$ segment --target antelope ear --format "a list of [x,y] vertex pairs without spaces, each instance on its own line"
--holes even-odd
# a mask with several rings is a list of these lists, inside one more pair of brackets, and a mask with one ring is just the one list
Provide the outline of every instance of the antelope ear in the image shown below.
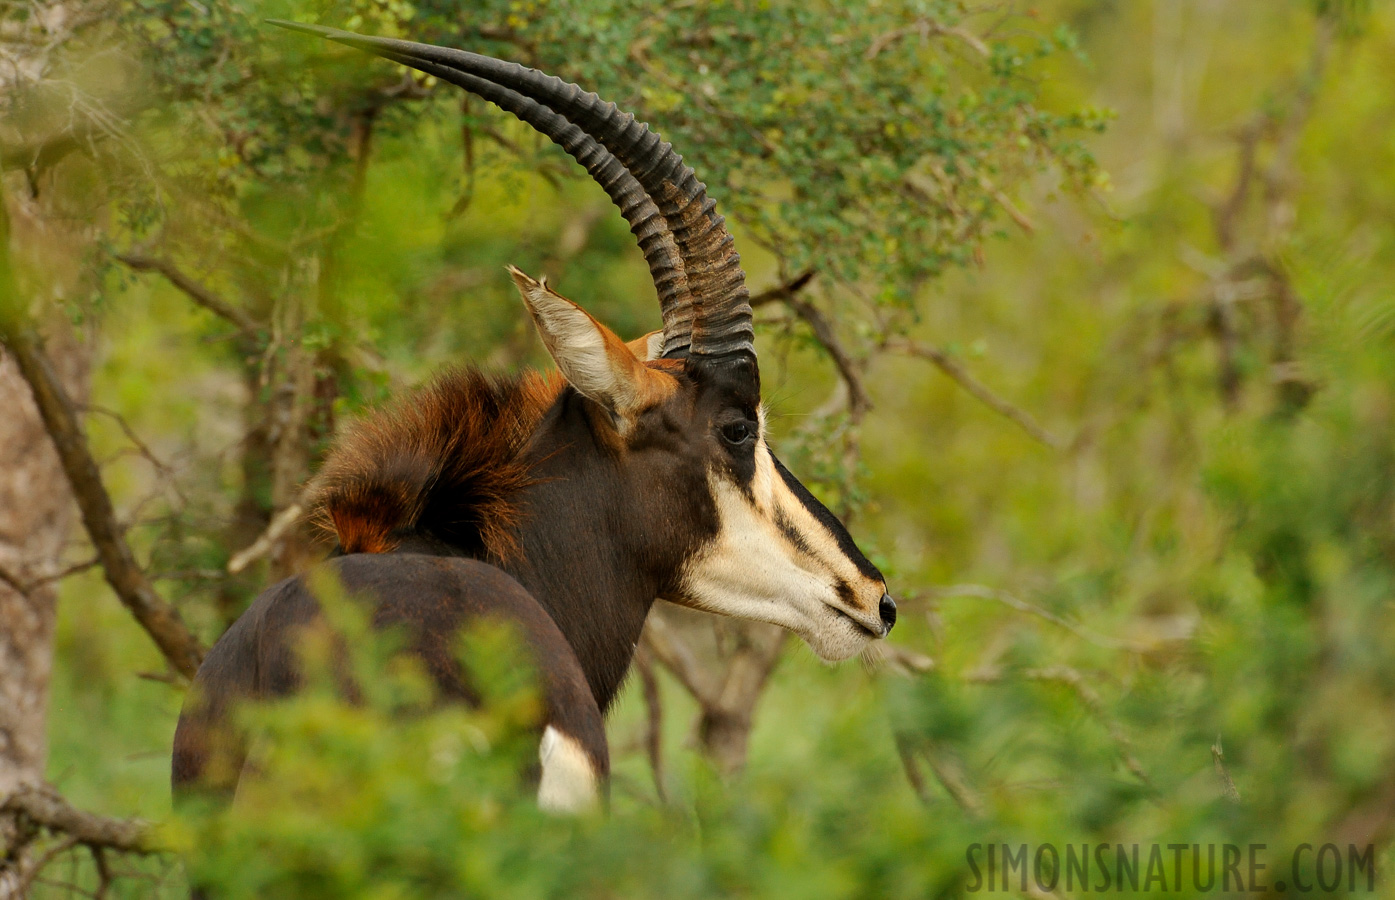
[[663,347],[663,332],[661,330],[651,332],[639,338],[626,342],[626,345],[637,358],[643,362],[652,361],[661,358]]
[[673,377],[647,368],[626,343],[575,303],[552,291],[543,280],[535,280],[510,265],[509,271],[547,349],[568,382],[582,394],[602,405],[621,420],[627,420],[666,397],[677,384]]

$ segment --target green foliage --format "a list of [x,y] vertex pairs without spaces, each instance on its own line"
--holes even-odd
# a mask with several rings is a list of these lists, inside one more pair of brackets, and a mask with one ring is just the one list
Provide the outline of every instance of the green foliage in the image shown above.
[[[450,896],[496,883],[526,856],[526,845],[514,841],[482,847],[474,839],[503,829],[528,805],[519,784],[529,752],[536,752],[536,728],[541,712],[528,663],[506,623],[482,623],[470,633],[461,656],[486,703],[480,712],[436,702],[430,680],[411,657],[400,654],[400,635],[372,633],[358,604],[322,577],[314,586],[332,630],[315,629],[302,636],[301,653],[307,682],[305,690],[290,700],[239,708],[238,721],[256,737],[251,760],[266,775],[240,786],[233,812],[193,805],[172,828],[171,843],[190,855],[190,878],[238,897]],[[347,705],[339,688],[348,677],[361,694],[361,704]],[[333,635],[341,639],[349,658],[338,664]],[[461,854],[461,848],[474,844],[480,853]]]
[[829,770],[821,779],[785,766],[724,785],[701,761],[692,760],[681,802],[665,806],[617,795],[613,813],[565,819],[539,811],[521,774],[537,749],[525,718],[509,712],[527,707],[531,690],[518,682],[513,647],[496,633],[473,636],[464,659],[491,702],[475,713],[455,706],[402,709],[401,697],[419,694],[420,682],[392,664],[392,640],[353,635],[354,677],[361,684],[374,686],[363,706],[347,706],[336,698],[331,673],[321,668],[308,691],[296,699],[245,711],[244,719],[262,735],[255,761],[261,776],[243,787],[230,815],[189,813],[166,830],[169,841],[190,854],[191,879],[216,886],[228,897],[515,897],[708,896],[712,895],[841,897],[926,896],[954,883],[960,822],[934,822],[899,783],[894,757],[864,758],[852,736],[883,731],[876,688],[861,686],[856,710],[807,752]]
[[[150,101],[136,129],[151,178],[129,160],[111,168],[112,248],[148,241],[261,323],[250,340],[154,278],[107,272],[95,311],[104,339],[93,391],[173,466],[179,497],[141,460],[121,457],[106,470],[138,543],[169,594],[208,636],[269,578],[264,564],[227,586],[228,522],[287,503],[315,452],[278,475],[239,466],[245,419],[293,394],[319,448],[338,420],[450,360],[510,366],[542,360],[499,267],[538,269],[627,337],[657,324],[644,267],[623,224],[575,166],[504,115],[375,60],[256,24],[273,14],[474,48],[544,67],[637,111],[689,156],[736,227],[754,289],[815,268],[806,297],[830,319],[862,370],[874,407],[855,422],[806,323],[762,307],[762,367],[782,454],[831,501],[848,510],[903,606],[894,641],[935,660],[928,675],[823,668],[800,648],[787,654],[758,713],[747,772],[722,782],[684,741],[692,701],[663,678],[668,804],[658,803],[643,753],[642,698],[629,689],[610,721],[617,773],[611,815],[566,822],[536,812],[520,773],[537,749],[524,738],[530,696],[502,637],[479,635],[469,657],[499,701],[480,712],[429,708],[417,677],[371,640],[355,644],[383,692],[365,707],[345,707],[323,691],[256,714],[277,739],[274,773],[225,824],[186,822],[177,839],[205,849],[199,870],[240,896],[940,896],[964,889],[966,845],[976,841],[1325,842],[1380,824],[1395,765],[1393,637],[1395,333],[1395,147],[1388,138],[1395,16],[1379,3],[1298,1],[1264,4],[1053,2],[999,21],[998,6],[905,0],[867,4],[562,2],[400,3],[241,4],[147,1],[122,7],[121,45],[139,59]],[[79,804],[169,821],[164,772],[178,693],[132,674],[159,662],[94,576],[66,583],[52,726],[52,776]],[[888,351],[899,335],[929,344],[1062,438],[1064,450],[1048,450],[927,362]],[[1234,205],[1231,237],[1219,225],[1246,163],[1237,137],[1256,136],[1256,177]],[[95,416],[88,424],[104,457],[130,451],[121,430]],[[300,358],[329,393],[293,387]],[[1294,321],[1284,319],[1283,285],[1299,303]]]

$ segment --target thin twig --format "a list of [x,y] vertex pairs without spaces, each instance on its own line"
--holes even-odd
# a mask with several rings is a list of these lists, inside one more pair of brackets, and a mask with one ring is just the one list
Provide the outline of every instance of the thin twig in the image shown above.
[[1057,666],[1024,670],[1022,674],[1028,679],[1060,683],[1069,686],[1085,706],[1105,727],[1113,740],[1126,767],[1139,781],[1151,788],[1154,784],[1134,754],[1132,741],[1123,728],[1106,710],[1099,695],[1078,670],[1065,666]]
[[20,874],[13,897],[19,898],[27,897],[29,888],[35,883],[39,875],[54,859],[78,846],[80,842],[77,837],[67,836],[35,859],[24,864],[24,871]]
[[934,670],[935,664],[933,658],[904,646],[884,641],[869,643],[860,656],[864,666],[873,671],[884,668],[903,676],[914,677]]
[[82,408],[84,412],[105,416],[113,421],[135,448],[138,454],[147,461],[161,474],[168,477],[173,473],[172,468],[157,457],[154,453],[136,433],[124,417],[115,411],[95,404],[88,404]]
[[89,845],[89,850],[92,856],[99,878],[99,882],[94,894],[94,900],[103,900],[107,895],[113,879],[106,856],[105,847]]
[[178,685],[180,680],[177,676],[167,672],[160,673],[141,671],[135,673],[137,678],[150,681],[172,685]]
[[644,743],[658,798],[661,803],[667,803],[667,797],[662,756],[662,727],[663,713],[658,681],[654,672],[650,652],[647,646],[641,646],[635,654],[634,663],[640,677],[647,714]]
[[9,585],[16,593],[26,597],[31,593],[33,586],[30,582],[24,579],[17,573],[12,571],[2,563],[0,563],[0,581]]
[[922,593],[927,596],[939,598],[971,597],[996,601],[1020,612],[1041,618],[1065,629],[1091,643],[1104,648],[1141,652],[1148,648],[1143,644],[1111,637],[1083,627],[1040,606],[1021,599],[1006,591],[979,584],[958,584],[948,586],[927,588]]
[[[156,456],[152,449],[138,436],[134,429],[124,417],[115,411],[98,405],[89,404],[82,408],[84,412],[105,416],[113,421],[132,445],[136,454],[150,464],[162,478],[160,488],[147,499],[151,500],[167,487],[183,505],[188,506],[188,499],[179,485],[174,468]],[[111,460],[105,460],[100,464],[104,466]]]
[[1006,193],[985,177],[979,176],[980,184],[993,198],[1014,222],[1027,234],[1035,234],[1036,228],[1034,223],[1012,200]]
[[29,585],[30,590],[56,581],[60,581],[68,577],[83,572],[100,565],[100,559],[94,557],[83,561],[69,565],[55,572],[35,578]]
[[914,750],[908,737],[899,731],[894,734],[894,741],[908,781],[919,799],[928,806],[931,802],[931,798],[923,775],[916,760]]
[[1235,802],[1241,802],[1241,796],[1224,763],[1224,753],[1219,733],[1216,741],[1211,747],[1211,752],[1216,773],[1221,781],[1223,791],[1228,800]]
[[987,176],[977,169],[971,168],[965,160],[961,158],[956,160],[956,165],[967,174],[972,174],[982,189],[990,195],[1016,224],[1027,234],[1034,234],[1037,229],[1033,221]]
[[781,302],[809,325],[815,339],[829,355],[848,389],[849,415],[858,422],[873,405],[863,381],[861,368],[843,344],[826,315],[811,303],[799,296],[799,291],[810,283],[816,272],[809,270],[785,283],[762,292],[751,298],[752,309],[774,302]]
[[281,538],[306,512],[303,496],[280,511],[272,518],[265,531],[247,547],[233,556],[227,564],[227,572],[231,575],[239,574],[255,561],[272,552]]
[[935,347],[903,337],[893,337],[887,341],[887,349],[929,361],[968,392],[995,411],[1012,421],[1030,436],[1046,446],[1059,450],[1066,446],[1066,442],[1039,424],[1033,416],[999,396],[969,373],[960,363],[947,353]]
[[984,800],[970,782],[961,765],[957,760],[939,753],[934,743],[929,741],[920,741],[913,744],[906,741],[903,753],[914,754],[918,749],[942,787],[958,807],[971,818],[982,818],[984,811]]
[[906,26],[894,29],[881,35],[872,42],[864,54],[864,59],[872,61],[891,44],[907,36],[919,34],[924,41],[931,35],[951,36],[957,38],[981,56],[986,57],[991,56],[991,50],[981,38],[961,26],[948,26],[926,17]]
[[172,570],[160,572],[152,575],[152,579],[157,581],[172,580],[195,581],[214,581],[224,579],[227,575],[226,571],[219,569],[185,569],[183,570]]
[[[1139,781],[1151,788],[1155,785],[1133,753],[1133,742],[1122,727],[1106,710],[1102,699],[1079,670],[1063,665],[1055,665],[1046,667],[1015,670],[1010,674],[1016,674],[1027,680],[1062,684],[1070,688],[1085,707],[1104,726],[1114,743],[1124,765]],[[1000,684],[1008,673],[995,667],[975,671],[966,675],[966,680],[979,684]]]

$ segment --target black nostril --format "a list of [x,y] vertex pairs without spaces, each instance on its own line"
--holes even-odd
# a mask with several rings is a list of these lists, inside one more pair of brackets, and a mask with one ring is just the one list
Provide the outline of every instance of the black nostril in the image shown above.
[[889,594],[884,593],[880,601],[879,608],[880,617],[884,624],[887,632],[889,632],[896,622],[897,616],[897,610],[896,605]]

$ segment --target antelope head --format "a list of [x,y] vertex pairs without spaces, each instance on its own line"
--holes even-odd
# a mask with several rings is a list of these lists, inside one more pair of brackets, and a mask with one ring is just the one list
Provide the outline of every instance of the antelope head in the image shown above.
[[591,430],[609,450],[609,466],[625,496],[632,557],[650,571],[659,596],[681,605],[787,627],[826,660],[846,659],[889,632],[897,615],[883,577],[835,516],[781,464],[768,445],[748,291],[733,241],[704,186],[669,145],[631,116],[568,83],[519,65],[463,51],[283,22],[277,23],[382,56],[464,88],[506,109],[555,141],[582,164],[618,206],[638,239],[658,292],[664,328],[628,344],[541,280],[510,270],[526,306],[563,377],[589,403]]

